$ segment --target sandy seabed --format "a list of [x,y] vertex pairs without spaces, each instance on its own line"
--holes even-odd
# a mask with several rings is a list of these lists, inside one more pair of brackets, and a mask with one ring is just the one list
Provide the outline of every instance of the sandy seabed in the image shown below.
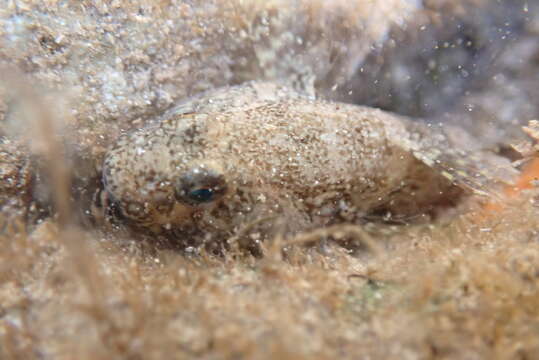
[[[536,1],[517,8],[507,2],[491,9],[483,22],[484,1],[427,1],[423,6],[406,0],[368,2],[305,2],[205,1],[138,1],[126,6],[120,1],[9,1],[0,11],[0,64],[29,85],[53,115],[50,123],[60,129],[68,161],[52,166],[50,156],[59,154],[43,134],[17,109],[25,86],[5,86],[15,81],[4,70],[0,112],[3,168],[7,174],[24,174],[25,154],[10,141],[30,142],[30,153],[52,169],[53,194],[42,196],[20,176],[13,184],[3,177],[0,253],[0,359],[157,359],[163,358],[252,359],[275,358],[425,359],[536,358],[539,354],[539,238],[535,190],[529,190],[489,210],[476,203],[474,211],[432,224],[401,226],[391,231],[351,236],[343,226],[262,244],[262,258],[234,249],[220,256],[154,247],[151,242],[132,240],[125,232],[71,225],[71,207],[90,198],[106,147],[123,131],[141,126],[179,100],[202,91],[254,79],[284,80],[327,98],[378,106],[407,115],[454,121],[476,135],[486,129],[484,142],[489,145],[521,135],[520,126],[539,115],[537,108],[538,25]],[[426,25],[426,32],[445,39],[451,49],[454,19],[468,30],[466,39],[477,43],[473,52],[442,52],[433,68],[439,80],[431,83],[418,65],[428,60],[405,53],[404,48],[426,49],[430,38],[416,31]],[[463,74],[457,66],[478,55],[500,62],[486,61],[488,71]],[[494,35],[480,26],[503,27],[509,45],[479,46]],[[76,203],[69,201],[70,190],[64,186],[66,169],[76,174],[73,185]],[[412,82],[387,81],[375,87],[385,75],[405,72]],[[422,83],[419,99],[408,99],[410,88]],[[58,210],[35,210],[55,198]],[[390,91],[392,100],[368,94],[366,87],[376,95]]]

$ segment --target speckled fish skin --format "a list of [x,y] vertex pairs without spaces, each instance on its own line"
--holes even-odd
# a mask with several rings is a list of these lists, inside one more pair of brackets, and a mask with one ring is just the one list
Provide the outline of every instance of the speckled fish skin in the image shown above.
[[[371,108],[311,99],[284,87],[266,83],[250,83],[241,86],[217,90],[179,105],[157,122],[121,137],[106,155],[103,168],[105,188],[111,200],[131,223],[156,232],[173,228],[197,228],[208,234],[217,233],[221,236],[232,236],[242,225],[266,217],[281,217],[286,223],[286,228],[294,232],[338,222],[357,222],[369,214],[383,210],[397,216],[409,216],[430,213],[436,208],[452,205],[464,192],[431,163],[443,151],[448,152],[444,138],[427,135],[425,127],[410,123],[407,119]],[[215,198],[198,203],[187,198],[191,191],[200,188],[211,189]]]

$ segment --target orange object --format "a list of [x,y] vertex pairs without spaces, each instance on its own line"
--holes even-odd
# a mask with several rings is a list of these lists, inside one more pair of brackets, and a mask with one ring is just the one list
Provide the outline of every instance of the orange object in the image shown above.
[[518,195],[522,190],[529,189],[533,187],[532,181],[539,179],[539,158],[534,158],[530,163],[526,165],[521,174],[521,175],[514,185],[509,187],[505,189],[504,193],[509,197],[514,197]]
[[[508,198],[512,198],[516,197],[524,190],[532,188],[533,186],[532,182],[535,180],[539,180],[539,158],[534,158],[530,163],[526,165],[522,171],[520,176],[514,184],[514,185],[509,186],[504,189],[504,195]],[[485,206],[485,210],[490,211],[498,211],[503,209],[503,203],[489,203]]]

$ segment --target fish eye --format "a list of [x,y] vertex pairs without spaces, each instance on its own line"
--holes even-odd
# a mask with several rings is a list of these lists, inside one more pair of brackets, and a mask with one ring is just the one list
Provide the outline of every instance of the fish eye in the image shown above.
[[224,176],[207,166],[199,166],[191,169],[184,173],[178,180],[175,190],[176,199],[180,202],[195,206],[212,202],[217,200],[223,196],[226,192],[227,188]]
[[213,189],[209,188],[199,188],[201,189],[197,189],[190,191],[187,195],[188,197],[195,202],[202,203],[210,202],[212,201],[214,197],[214,193]]

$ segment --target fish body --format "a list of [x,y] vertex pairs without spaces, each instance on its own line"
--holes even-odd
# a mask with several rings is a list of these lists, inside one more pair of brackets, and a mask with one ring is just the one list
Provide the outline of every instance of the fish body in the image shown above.
[[244,224],[263,218],[281,218],[289,230],[293,232],[340,222],[357,223],[370,216],[379,215],[395,219],[435,214],[438,210],[453,206],[466,191],[473,188],[481,174],[462,172],[471,161],[450,146],[447,137],[409,119],[372,108],[314,99],[277,84],[252,82],[235,87],[220,89],[189,100],[175,107],[160,119],[143,128],[121,136],[106,154],[103,169],[103,179],[106,192],[123,217],[136,226],[153,230],[197,228],[204,232],[232,236]]

